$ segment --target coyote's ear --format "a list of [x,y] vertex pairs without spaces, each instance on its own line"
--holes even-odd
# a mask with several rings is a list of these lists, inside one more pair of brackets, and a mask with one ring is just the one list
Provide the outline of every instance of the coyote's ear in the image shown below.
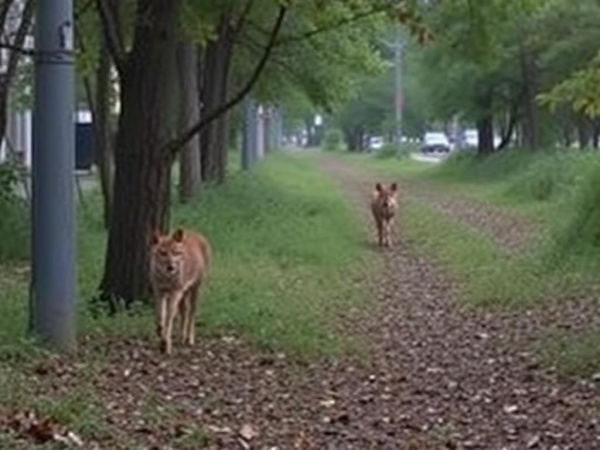
[[380,183],[376,183],[375,188],[375,189],[377,192],[381,192],[382,190],[382,185]]
[[159,230],[155,228],[152,232],[151,237],[151,241],[150,239],[151,245],[156,245],[159,241],[161,236]]
[[179,228],[175,230],[172,235],[173,240],[177,242],[181,242],[183,239],[184,232],[183,231],[181,228]]
[[397,183],[392,183],[390,186],[390,190],[393,192],[397,192]]

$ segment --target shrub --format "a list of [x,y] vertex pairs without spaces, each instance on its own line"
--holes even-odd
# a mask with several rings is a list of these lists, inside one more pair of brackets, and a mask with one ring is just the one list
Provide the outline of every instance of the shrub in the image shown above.
[[23,259],[27,258],[28,254],[29,231],[28,227],[27,212],[26,204],[17,196],[15,188],[18,181],[18,172],[16,167],[9,163],[4,163],[0,165],[0,217],[3,217],[0,221],[0,262],[5,261]]
[[328,151],[337,151],[341,150],[343,141],[343,136],[342,132],[338,129],[331,129],[326,132],[324,139],[324,149]]
[[398,145],[394,143],[387,143],[380,149],[375,153],[375,157],[379,159],[387,159],[394,158],[401,159],[409,157],[410,153],[415,151],[416,147],[413,145],[406,143],[402,143],[398,148]]

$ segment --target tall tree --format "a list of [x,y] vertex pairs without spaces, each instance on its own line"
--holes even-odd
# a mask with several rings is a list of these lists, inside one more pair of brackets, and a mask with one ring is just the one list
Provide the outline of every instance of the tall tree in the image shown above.
[[[209,42],[204,52],[202,76],[201,101],[203,109],[210,111],[227,100],[230,65],[233,47],[233,18],[231,9],[227,9],[221,16],[217,30],[217,38]],[[224,178],[228,152],[227,113],[225,113],[205,127],[201,134],[201,155],[202,177],[204,181],[222,182]]]
[[139,0],[137,5],[135,29],[131,51],[126,50],[117,32],[115,11],[111,4],[103,0],[98,0],[106,36],[119,74],[121,87],[120,94],[121,111],[115,153],[114,203],[111,216],[105,270],[100,289],[105,294],[130,301],[146,295],[148,262],[147,248],[151,234],[154,229],[166,230],[167,226],[168,202],[172,156],[164,151],[164,145],[168,138],[165,127],[169,92],[169,61],[175,49],[179,1]]
[[157,229],[165,231],[168,227],[171,164],[180,149],[208,124],[242,99],[252,87],[264,66],[283,21],[287,7],[280,6],[276,21],[264,54],[246,86],[233,98],[205,113],[197,123],[175,138],[169,135],[167,128],[168,118],[170,62],[175,51],[180,1],[138,0],[135,18],[135,28],[131,49],[127,50],[117,32],[114,10],[106,0],[97,0],[103,23],[103,27],[120,79],[120,111],[115,154],[114,206],[112,211],[104,273],[100,286],[101,295],[112,303],[123,300],[127,304],[148,295],[148,249],[152,232]]
[[[179,128],[181,133],[200,120],[200,112],[198,78],[199,64],[197,47],[193,42],[179,42],[177,49],[177,64],[180,90],[179,101]],[[187,202],[198,194],[202,180],[201,175],[200,140],[198,135],[194,137],[181,148],[180,161],[180,177],[179,194],[181,202]]]

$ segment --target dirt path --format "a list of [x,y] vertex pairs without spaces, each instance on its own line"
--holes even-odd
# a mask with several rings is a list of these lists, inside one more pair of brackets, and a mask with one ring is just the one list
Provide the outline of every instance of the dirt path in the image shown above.
[[506,212],[490,206],[480,201],[465,198],[454,193],[450,194],[443,192],[438,188],[428,186],[422,183],[404,182],[402,186],[404,192],[410,199],[427,204],[446,217],[485,235],[498,245],[501,250],[511,253],[523,250],[538,239],[542,238],[539,228],[529,220]]
[[[400,413],[400,427],[405,435],[424,440],[424,448],[582,448],[600,448],[598,386],[592,383],[560,383],[552,374],[538,369],[528,352],[533,342],[548,325],[575,326],[582,312],[580,308],[550,306],[541,311],[489,314],[462,309],[456,299],[459,294],[446,279],[404,242],[400,226],[398,242],[393,251],[386,254],[386,272],[379,300],[379,311],[371,319],[372,348],[375,364],[383,373],[406,374],[405,383],[396,385],[395,406]],[[445,211],[458,221],[479,219],[477,227],[493,234],[495,226],[515,223],[513,218],[500,216],[496,210],[492,212],[494,220],[485,220],[490,210],[469,205],[463,200],[452,200],[447,193],[436,194],[431,188],[424,194],[413,188],[408,192],[435,208],[442,204],[462,205]],[[333,159],[325,162],[326,171],[341,184],[359,210],[363,212],[368,230],[372,233],[365,196],[372,190],[373,179],[370,173],[341,164]],[[506,244],[514,249],[519,239],[506,237]]]
[[[201,448],[199,438],[197,447],[163,446],[166,441],[193,439],[192,423],[205,430],[209,448],[220,449],[518,449],[600,449],[598,389],[594,383],[559,382],[552,374],[535,366],[527,349],[551,314],[487,314],[464,310],[456,300],[459,291],[424,258],[404,242],[400,226],[395,247],[381,256],[385,268],[373,285],[376,300],[373,309],[363,317],[346,319],[347,332],[367,335],[370,359],[366,361],[347,359],[303,364],[291,361],[283,354],[260,353],[232,335],[200,340],[196,348],[183,350],[167,361],[157,354],[153,342],[136,341],[104,343],[109,361],[93,380],[107,406],[106,414],[132,441],[143,442],[150,448]],[[323,170],[340,184],[365,222],[365,240],[373,241],[373,232],[366,204],[373,181],[369,173],[334,160],[323,160]],[[57,373],[59,388],[67,390],[79,379],[77,368]],[[159,405],[166,415],[147,415],[148,404]],[[247,439],[238,434],[243,427]]]

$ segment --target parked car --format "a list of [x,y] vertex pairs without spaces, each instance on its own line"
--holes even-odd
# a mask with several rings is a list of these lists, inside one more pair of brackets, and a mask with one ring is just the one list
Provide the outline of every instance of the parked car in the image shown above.
[[465,147],[470,148],[477,148],[478,146],[478,134],[477,130],[471,129],[469,129],[464,131],[464,143]]
[[378,150],[382,148],[384,144],[384,140],[383,137],[378,136],[374,136],[369,139],[369,149],[374,150]]
[[442,152],[446,153],[450,151],[451,148],[450,143],[446,135],[442,132],[426,132],[423,140],[423,144],[420,150],[424,153],[433,153]]

